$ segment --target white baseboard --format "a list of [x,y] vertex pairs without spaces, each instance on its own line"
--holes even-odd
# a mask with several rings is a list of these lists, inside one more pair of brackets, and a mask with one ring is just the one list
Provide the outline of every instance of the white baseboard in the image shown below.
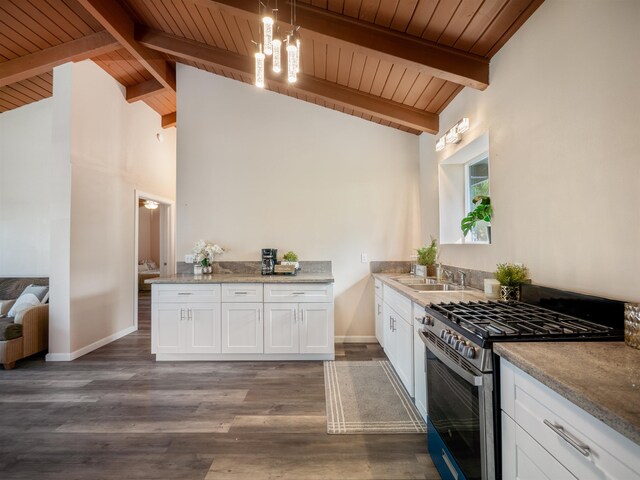
[[64,361],[72,361],[86,354],[125,336],[137,330],[137,326],[131,326],[97,341],[70,353],[49,353],[45,356],[45,360],[49,362]]
[[373,336],[335,336],[334,339],[335,343],[339,344],[346,343],[378,343],[377,337]]

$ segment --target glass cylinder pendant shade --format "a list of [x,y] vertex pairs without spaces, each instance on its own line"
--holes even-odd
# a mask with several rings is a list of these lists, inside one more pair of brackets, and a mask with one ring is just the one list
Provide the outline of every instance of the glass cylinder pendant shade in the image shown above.
[[263,89],[265,85],[265,55],[261,52],[257,52],[255,55],[256,64],[255,81],[255,85]]
[[273,43],[273,51],[272,66],[273,72],[277,73],[281,72],[281,40],[275,38],[272,43]]
[[273,18],[266,16],[263,19],[264,29],[263,27],[264,33],[264,54],[268,55],[272,54],[273,30]]
[[300,50],[301,52],[300,45],[300,41],[299,37],[296,37],[296,45],[297,49],[296,54],[296,73],[299,73],[300,71]]
[[298,50],[296,45],[291,42],[289,42],[287,46],[287,56],[288,78],[288,83],[295,83],[297,79],[296,75],[298,71]]

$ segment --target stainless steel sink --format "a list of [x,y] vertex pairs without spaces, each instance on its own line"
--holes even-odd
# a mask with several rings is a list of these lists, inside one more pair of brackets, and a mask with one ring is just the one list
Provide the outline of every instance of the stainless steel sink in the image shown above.
[[449,284],[441,284],[435,283],[437,284],[422,284],[406,285],[415,290],[421,292],[449,291],[460,291],[466,288],[457,285]]
[[428,278],[416,276],[411,276],[400,276],[393,279],[404,285],[412,286],[417,285],[434,284],[438,281],[434,278]]

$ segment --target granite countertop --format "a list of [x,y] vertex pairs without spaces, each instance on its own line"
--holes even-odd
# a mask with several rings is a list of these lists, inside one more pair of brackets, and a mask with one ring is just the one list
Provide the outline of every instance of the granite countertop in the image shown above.
[[220,283],[334,283],[334,278],[332,273],[305,273],[301,272],[296,275],[264,275],[252,273],[233,273],[211,274],[198,275],[190,274],[180,274],[153,278],[145,280],[145,283],[154,284],[197,284]]
[[621,434],[640,445],[640,350],[629,347],[622,342],[536,342],[500,343],[494,344],[494,351],[507,360]]
[[403,274],[393,273],[374,273],[373,276],[419,305],[425,307],[432,303],[446,303],[455,302],[455,303],[472,301],[489,300],[482,291],[470,288],[468,290],[458,291],[436,292],[418,292],[405,285],[404,285],[394,279],[397,277],[410,275],[407,273]]

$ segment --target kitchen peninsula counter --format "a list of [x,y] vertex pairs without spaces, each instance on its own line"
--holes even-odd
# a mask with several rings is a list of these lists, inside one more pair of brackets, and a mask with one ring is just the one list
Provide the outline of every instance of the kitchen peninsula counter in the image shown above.
[[305,273],[301,272],[296,275],[264,275],[252,273],[231,273],[209,274],[198,275],[190,274],[179,274],[168,276],[152,278],[145,281],[145,283],[154,284],[207,284],[230,283],[334,283],[334,276],[330,273]]
[[640,351],[627,346],[621,342],[538,342],[496,343],[493,350],[503,358],[635,443],[640,445]]

